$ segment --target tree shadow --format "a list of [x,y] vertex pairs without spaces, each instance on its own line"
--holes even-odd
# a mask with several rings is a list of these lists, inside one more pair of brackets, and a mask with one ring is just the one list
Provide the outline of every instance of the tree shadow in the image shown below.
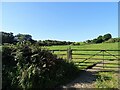
[[77,83],[90,84],[94,82],[95,80],[96,82],[97,77],[98,77],[95,71],[94,72],[83,70],[81,70],[80,73],[79,77],[75,79],[75,80],[68,84],[69,85],[73,84],[71,85],[73,85]]
[[[97,78],[101,76],[97,73],[101,72],[101,71],[94,71],[84,70],[80,70],[80,75],[74,80],[66,85],[58,87],[57,90],[80,90],[84,89],[82,90],[86,89],[84,90],[89,89],[87,90],[91,89],[92,90],[96,88],[94,86],[90,87],[90,85],[91,85],[97,80],[95,79],[99,79]],[[111,90],[119,90],[116,88],[111,88],[113,89],[108,89]],[[81,83],[81,86],[76,87],[77,83],[78,84],[80,85]],[[111,79],[109,77],[105,77],[107,79]],[[88,85],[88,87],[84,87],[85,84],[86,85]],[[105,90],[103,88],[99,90]],[[102,71],[102,73],[103,72],[105,71]],[[80,87],[82,86],[83,85],[83,87]]]
[[[88,85],[92,85],[93,82],[96,81],[97,77],[98,77],[97,72],[93,71],[95,72],[92,71],[82,70],[80,70],[80,73],[76,79],[75,79],[71,82],[65,85],[58,87],[57,90],[59,88],[61,90],[66,89],[64,88],[74,89],[79,87],[76,87],[76,85],[80,85],[79,88],[86,88],[87,87],[83,87],[81,86]],[[91,88],[91,87],[90,86],[90,88]]]

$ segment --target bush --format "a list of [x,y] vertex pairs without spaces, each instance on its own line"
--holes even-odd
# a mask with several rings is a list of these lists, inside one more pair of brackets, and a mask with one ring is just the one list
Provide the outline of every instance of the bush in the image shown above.
[[14,49],[12,48],[6,47],[2,47],[2,77],[3,75],[2,80],[2,84],[3,86],[2,87],[6,90],[16,87],[17,87],[16,83],[17,85],[17,80],[15,80],[16,76],[15,78],[16,74],[16,63],[17,63],[14,59],[14,55],[13,57],[12,53]]
[[120,42],[120,38],[112,38],[108,40],[105,42],[108,43]]
[[34,46],[19,45],[12,48],[8,47],[3,47],[2,54],[3,54],[3,58],[2,58],[4,62],[3,63],[3,67],[6,67],[4,68],[3,69],[3,73],[2,73],[4,77],[3,80],[3,89],[8,89],[9,87],[9,90],[14,88],[25,89],[25,90],[39,88],[52,88],[64,84],[69,81],[69,80],[75,78],[78,73],[78,69],[73,63],[69,63],[66,61],[60,58],[57,58],[57,56],[52,54],[50,51]]

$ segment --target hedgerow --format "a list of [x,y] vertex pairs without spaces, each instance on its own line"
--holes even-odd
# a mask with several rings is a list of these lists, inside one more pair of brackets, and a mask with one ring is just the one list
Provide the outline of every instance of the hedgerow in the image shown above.
[[77,76],[79,72],[78,68],[71,62],[72,63],[67,62],[67,61],[57,57],[57,56],[52,54],[50,51],[43,49],[42,50],[39,46],[17,45],[15,46],[3,46],[2,51],[2,76],[3,76],[2,80],[3,89],[8,90],[17,88],[18,89],[24,90],[44,88],[54,88],[66,83]]

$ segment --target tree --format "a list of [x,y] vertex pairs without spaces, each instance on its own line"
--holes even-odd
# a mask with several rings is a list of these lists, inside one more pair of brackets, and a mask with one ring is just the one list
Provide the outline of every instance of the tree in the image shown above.
[[4,32],[0,32],[0,37],[2,37],[2,44],[5,43],[11,43],[11,45],[14,41],[14,37],[12,32],[8,33]]
[[92,42],[93,43],[97,43],[97,39],[93,39]]
[[102,37],[103,38],[101,35],[97,38],[96,43],[102,43],[103,41]]
[[16,40],[20,42],[27,41],[32,41],[32,36],[28,34],[17,34],[15,37]]
[[102,41],[106,41],[110,39],[111,37],[112,39],[112,35],[108,33],[109,34],[105,34],[102,39],[104,40]]
[[91,43],[91,40],[87,40],[86,43]]

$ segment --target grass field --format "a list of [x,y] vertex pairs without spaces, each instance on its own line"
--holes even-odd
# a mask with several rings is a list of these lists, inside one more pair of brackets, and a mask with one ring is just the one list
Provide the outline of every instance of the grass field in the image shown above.
[[[67,48],[71,47],[71,49],[80,49],[78,50],[91,49],[89,50],[93,49],[96,50],[94,49],[101,50],[118,50],[118,43],[103,43],[99,44],[90,44],[75,46],[70,45],[72,46],[68,45],[64,46],[50,46],[44,47],[50,50],[59,50],[53,53],[56,54],[60,56],[62,54],[66,54],[61,56],[64,58],[66,58],[66,56],[67,52],[65,51],[58,51],[61,50],[67,50]],[[73,54],[93,54],[97,53],[97,51],[73,51]],[[85,57],[87,58],[91,55],[85,55],[87,56],[83,55],[73,55],[73,59],[74,57],[77,58],[82,57],[80,58]],[[109,53],[112,53],[114,55],[118,55],[118,52],[114,51],[116,52],[112,51],[109,51]],[[109,58],[109,56],[104,57],[107,58]],[[104,54],[109,55],[107,53]],[[99,56],[97,57],[101,57],[103,56]]]
[[[105,66],[113,66],[117,67],[118,65],[118,59],[117,61],[118,57],[119,57],[118,51],[110,51],[104,52],[104,56],[103,56],[103,52],[97,51],[79,51],[80,50],[117,50],[119,49],[118,46],[119,43],[103,43],[99,44],[91,44],[81,45],[75,46],[71,45],[57,46],[49,46],[43,47],[48,49],[51,50],[56,50],[58,51],[54,51],[54,55],[55,54],[59,57],[61,57],[65,59],[67,59],[67,50],[69,47],[71,47],[71,49],[76,49],[77,51],[75,51],[73,50],[72,53],[72,61],[76,63],[75,64],[82,68],[82,69],[87,67],[87,66],[91,65],[96,62],[99,62],[103,60],[103,57],[104,57],[105,60],[104,61],[106,60],[109,61],[107,60],[111,61],[113,60],[116,62],[109,64],[105,64]],[[86,59],[87,59],[89,60],[84,61],[86,62],[80,63],[81,62]],[[59,51],[61,50],[66,50],[66,51]],[[102,60],[97,60],[97,59],[101,59]],[[99,53],[96,55],[94,54]],[[113,59],[117,59],[115,60]],[[94,55],[96,56],[93,56]],[[91,57],[93,58],[90,58]],[[91,59],[88,59],[89,58]]]
[[71,46],[72,49],[100,49],[98,50],[105,49],[113,49],[111,50],[116,49],[118,49],[118,43],[102,43],[100,44],[89,44],[81,45],[77,46],[69,45],[57,46],[47,46],[44,48],[48,48],[50,50],[56,50],[60,49],[61,50],[65,50],[70,46]]

